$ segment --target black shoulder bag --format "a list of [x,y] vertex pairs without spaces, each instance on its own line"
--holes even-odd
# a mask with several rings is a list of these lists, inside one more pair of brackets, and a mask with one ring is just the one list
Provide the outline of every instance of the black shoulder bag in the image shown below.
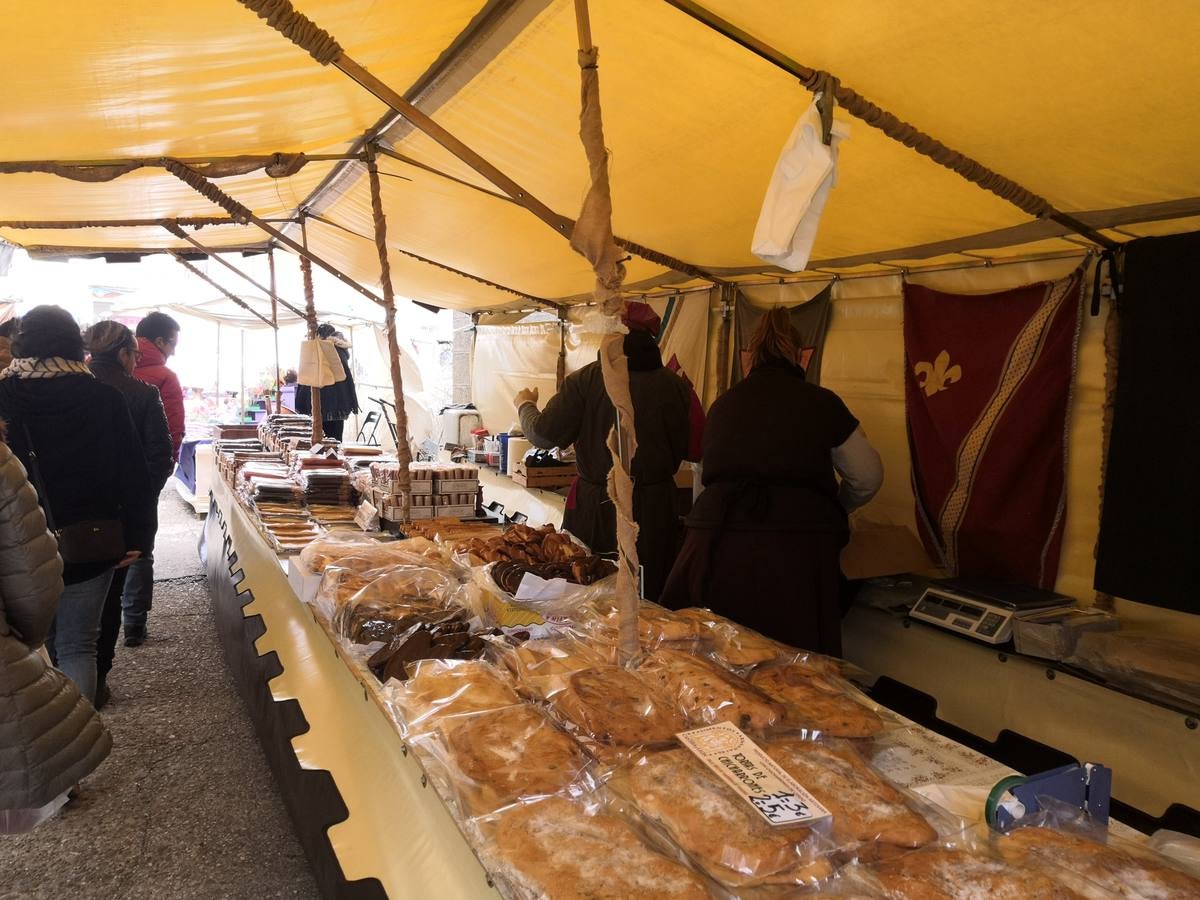
[[28,451],[30,470],[34,485],[40,497],[49,529],[57,539],[60,556],[65,564],[86,564],[117,561],[125,557],[126,549],[123,525],[119,519],[94,519],[77,522],[59,529],[55,525],[49,496],[42,478],[37,455],[28,426],[23,425]]

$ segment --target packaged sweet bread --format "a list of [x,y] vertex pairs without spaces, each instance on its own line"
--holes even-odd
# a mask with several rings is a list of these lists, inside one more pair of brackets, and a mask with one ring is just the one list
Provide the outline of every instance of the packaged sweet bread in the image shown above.
[[713,655],[722,663],[732,668],[751,666],[781,658],[796,653],[792,649],[733,621],[704,608],[687,608],[674,612],[676,616],[694,622],[698,630],[698,636],[711,645]]
[[497,644],[497,653],[512,672],[517,682],[519,691],[526,696],[539,700],[549,699],[566,688],[570,677],[580,670],[614,661],[614,655],[605,651],[609,648],[590,646],[579,640],[565,637],[556,639],[536,639],[514,644]]
[[1133,847],[1120,847],[1112,840],[1107,844],[1079,835],[1041,826],[1026,826],[997,839],[996,845],[1003,857],[1014,864],[1036,867],[1064,887],[1085,896],[1096,895],[1130,898],[1148,898],[1152,900],[1171,898],[1200,898],[1200,880],[1169,866],[1164,859],[1148,852],[1140,852]]
[[721,884],[733,889],[761,885],[813,885],[834,872],[830,856],[835,847],[818,831],[803,825],[771,826],[743,799],[684,748],[652,753],[617,771],[609,784],[614,791],[629,802],[643,817],[663,829],[673,842],[700,868]]
[[830,676],[815,674],[813,668],[803,663],[792,663],[760,667],[750,675],[749,682],[786,707],[786,724],[803,728],[814,735],[848,738],[866,738],[878,733],[883,727],[882,720],[875,712],[854,699]]
[[625,820],[615,815],[557,796],[517,806],[502,812],[489,827],[490,840],[484,859],[518,899],[553,898],[560,900],[702,900],[710,896],[703,879],[688,867],[651,849]]
[[1080,900],[1081,896],[1042,872],[1025,867],[1011,865],[1003,860],[969,850],[931,847],[872,864],[868,868],[877,888],[889,900],[1027,900]]
[[391,693],[392,701],[397,710],[403,736],[407,738],[433,729],[445,717],[521,706],[522,701],[506,673],[483,660],[421,660],[411,667],[410,676],[401,688]]
[[832,836],[839,845],[856,845],[859,858],[872,858],[895,848],[918,848],[932,842],[938,833],[921,815],[910,807],[904,795],[881,778],[849,744],[835,744],[792,738],[778,738],[765,743],[763,748],[789,774],[813,794],[832,814]]
[[428,749],[445,754],[444,764],[451,773],[463,809],[471,816],[483,815],[523,800],[529,800],[562,792],[580,794],[594,787],[587,772],[589,760],[575,741],[556,727],[544,713],[529,704],[480,712],[440,717],[438,747]]
[[660,648],[645,656],[636,670],[649,680],[678,705],[691,724],[696,725],[729,722],[748,732],[762,732],[780,727],[784,720],[784,707],[748,682],[710,660],[672,649]]
[[339,602],[335,592],[331,622],[336,632],[356,644],[368,644],[374,642],[388,642],[400,635],[410,625],[405,618],[446,608],[459,584],[439,570],[423,567],[401,566],[386,570],[372,579],[352,595]]
[[318,573],[333,565],[361,572],[401,564],[418,565],[437,568],[446,572],[457,571],[448,548],[421,537],[389,542],[365,540],[360,535],[352,538],[325,538],[312,542],[301,555],[301,561],[311,572]]
[[615,764],[633,752],[666,748],[673,742],[675,735],[687,727],[685,718],[677,706],[649,681],[636,673],[615,665],[600,665],[578,670],[566,678],[564,689],[554,694],[550,704],[554,713],[593,756],[605,763]]

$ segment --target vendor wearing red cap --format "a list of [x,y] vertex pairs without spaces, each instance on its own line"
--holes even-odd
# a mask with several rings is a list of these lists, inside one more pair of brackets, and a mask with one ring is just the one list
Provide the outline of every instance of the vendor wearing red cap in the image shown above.
[[[623,321],[631,331],[624,337],[638,448],[632,463],[634,517],[639,526],[638,551],[643,570],[646,598],[656,599],[672,566],[681,528],[676,508],[674,475],[688,454],[690,394],[686,381],[664,367],[656,340],[661,318],[645,303],[630,303]],[[599,553],[616,552],[615,508],[607,495],[606,479],[613,462],[606,441],[615,421],[615,412],[604,386],[599,359],[567,377],[561,389],[539,413],[537,390],[526,388],[514,398],[524,435],[536,448],[575,447],[578,475],[569,496],[562,526]]]

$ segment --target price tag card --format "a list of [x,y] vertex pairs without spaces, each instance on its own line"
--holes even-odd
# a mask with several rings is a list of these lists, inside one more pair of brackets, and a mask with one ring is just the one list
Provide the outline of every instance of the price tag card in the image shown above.
[[830,816],[830,812],[737,727],[729,723],[720,723],[679,733],[677,738],[712,771],[748,803],[772,826],[808,824]]

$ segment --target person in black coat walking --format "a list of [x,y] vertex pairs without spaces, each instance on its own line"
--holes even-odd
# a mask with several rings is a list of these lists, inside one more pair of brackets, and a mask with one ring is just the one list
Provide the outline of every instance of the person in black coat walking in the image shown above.
[[[84,338],[91,356],[89,367],[98,380],[119,390],[126,399],[148,468],[149,481],[146,487],[146,516],[157,526],[157,503],[159,494],[174,470],[172,438],[158,389],[133,377],[139,353],[137,339],[129,328],[115,321],[103,321],[92,327]],[[126,646],[136,646],[144,641],[146,630],[145,619],[150,607],[153,584],[134,585],[129,574],[137,568],[133,566],[116,570],[106,597],[102,618],[97,660],[98,680],[96,706],[101,708],[108,700],[107,675],[111,670],[124,609]]]
[[[83,521],[120,520],[127,552],[112,559],[85,563],[65,561],[63,576],[65,587],[48,645],[55,662],[89,700],[95,700],[97,647],[102,609],[114,568],[126,566],[152,545],[153,527],[144,497],[150,479],[126,401],[118,390],[97,380],[84,363],[83,341],[77,324],[67,311],[55,306],[39,306],[25,315],[13,346],[14,360],[0,375],[0,416],[9,422],[9,446],[31,474],[40,473],[39,499],[57,530]],[[31,467],[30,449],[36,450],[37,468]]]

